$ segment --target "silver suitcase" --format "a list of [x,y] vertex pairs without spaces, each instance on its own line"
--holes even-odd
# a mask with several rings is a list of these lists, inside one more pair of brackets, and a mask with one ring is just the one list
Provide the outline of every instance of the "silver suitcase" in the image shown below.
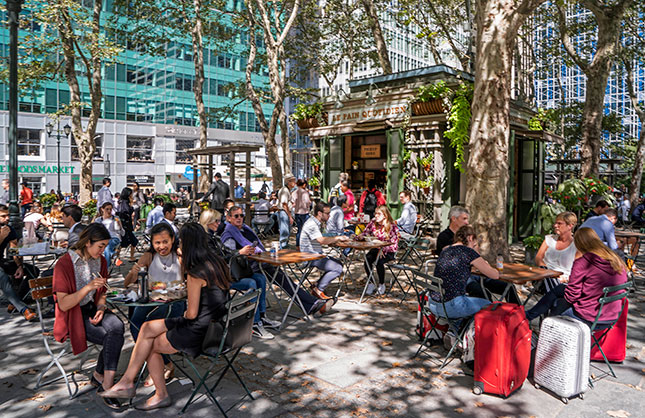
[[541,326],[535,357],[534,380],[536,388],[543,387],[558,395],[566,405],[570,397],[577,396],[583,399],[583,394],[588,387],[590,355],[590,329],[585,323],[569,317],[558,316],[545,318]]

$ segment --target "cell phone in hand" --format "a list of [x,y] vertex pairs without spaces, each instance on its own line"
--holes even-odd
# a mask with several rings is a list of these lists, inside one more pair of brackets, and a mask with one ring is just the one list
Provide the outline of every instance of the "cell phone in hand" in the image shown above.
[[259,243],[257,240],[255,241],[253,241],[251,245],[254,247],[257,247]]

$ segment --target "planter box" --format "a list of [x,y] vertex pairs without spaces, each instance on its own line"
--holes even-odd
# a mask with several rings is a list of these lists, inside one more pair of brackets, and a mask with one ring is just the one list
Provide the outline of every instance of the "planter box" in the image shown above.
[[435,99],[428,102],[416,102],[412,103],[412,114],[416,116],[433,114],[444,113],[443,100],[441,99]]
[[297,120],[297,124],[300,129],[306,129],[315,128],[319,126],[318,120],[315,118],[305,118],[307,119]]

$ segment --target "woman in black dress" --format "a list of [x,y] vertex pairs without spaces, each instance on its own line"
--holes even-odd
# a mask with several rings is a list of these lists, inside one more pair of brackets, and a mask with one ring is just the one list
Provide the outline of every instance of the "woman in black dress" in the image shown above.
[[119,198],[116,210],[116,212],[121,222],[124,232],[124,234],[121,240],[121,248],[126,248],[130,245],[130,262],[136,262],[134,255],[138,241],[134,234],[133,217],[134,219],[134,210],[132,204],[132,196],[133,190],[126,186],[122,191]]
[[208,244],[208,237],[202,226],[196,223],[187,223],[181,228],[180,237],[182,256],[182,270],[187,278],[187,310],[182,317],[159,319],[145,322],[142,327],[131,357],[127,370],[119,382],[99,395],[105,397],[134,398],[136,390],[134,383],[144,362],[146,362],[155,387],[155,394],[136,408],[140,410],[150,410],[170,406],[171,402],[166,387],[162,354],[171,354],[181,351],[195,357],[200,353],[202,343],[211,320],[218,320],[226,314],[226,305],[231,279],[228,267],[224,261],[216,255]]

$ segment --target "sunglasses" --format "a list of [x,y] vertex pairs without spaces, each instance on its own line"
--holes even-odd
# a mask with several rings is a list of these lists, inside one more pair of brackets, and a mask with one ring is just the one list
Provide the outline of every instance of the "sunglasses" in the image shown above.
[[231,215],[231,217],[236,218],[241,218],[245,215],[241,214],[234,214],[236,215]]

